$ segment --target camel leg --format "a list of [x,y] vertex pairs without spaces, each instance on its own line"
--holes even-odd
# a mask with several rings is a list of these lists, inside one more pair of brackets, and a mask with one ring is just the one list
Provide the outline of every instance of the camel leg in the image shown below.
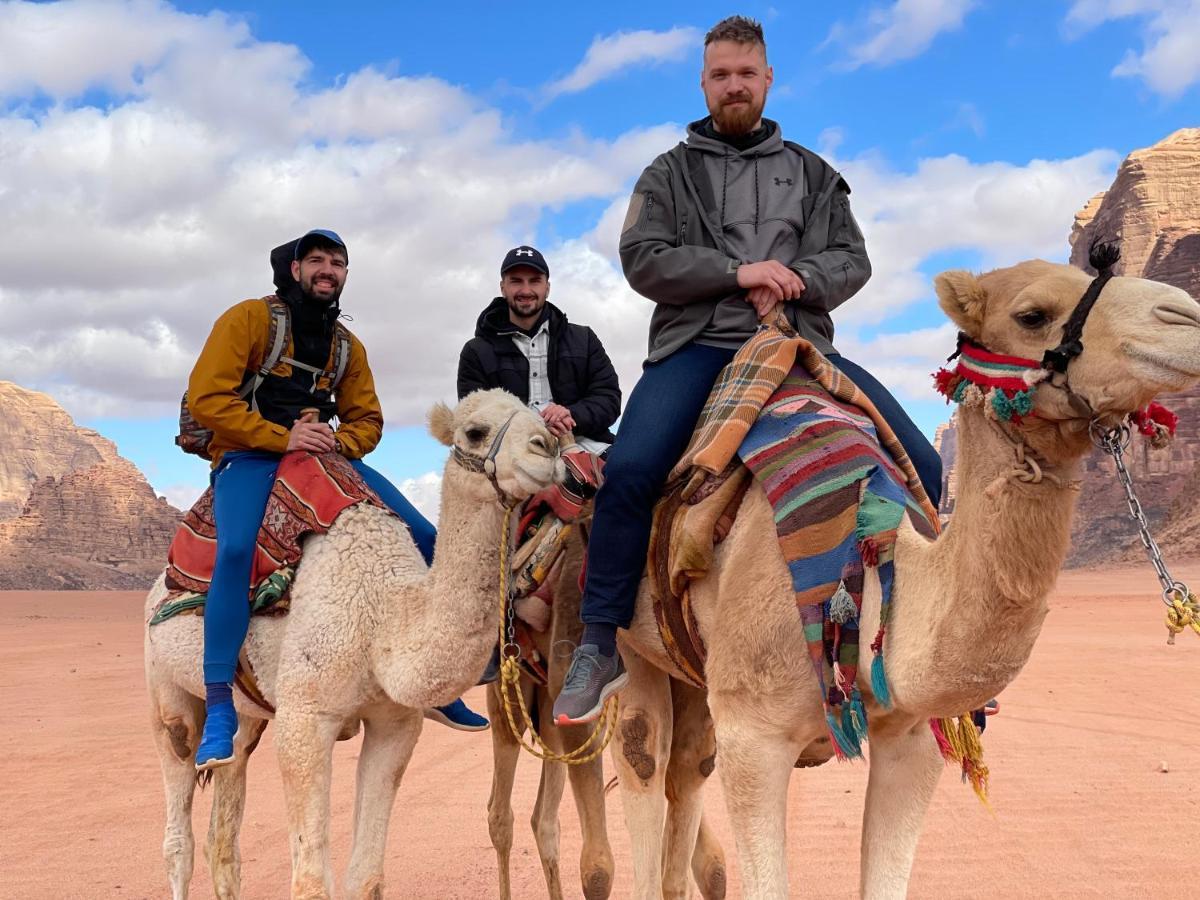
[[566,780],[565,764],[559,762],[543,761],[538,793],[531,821],[546,882],[550,900],[562,900],[563,894],[559,862],[559,826],[558,813]]
[[867,900],[881,900],[885,898],[904,898],[924,817],[944,764],[926,722],[922,722],[901,734],[870,734],[870,767],[863,822],[861,861],[861,896]]
[[288,817],[292,868],[292,900],[328,900],[332,897],[333,885],[329,840],[330,796],[333,744],[343,724],[341,719],[324,717],[314,712],[293,710],[281,706],[276,717],[276,743]]
[[423,722],[421,712],[396,706],[364,716],[365,732],[356,774],[356,793],[351,858],[346,878],[346,896],[354,900],[382,897],[387,833],[396,793],[419,736]]
[[[607,836],[603,758],[599,754],[593,761],[566,767],[582,831],[582,846],[580,858],[580,874],[584,900],[606,900],[611,892],[615,867],[610,843]],[[563,729],[563,743],[568,750],[577,747],[588,737],[590,725]]]
[[[163,777],[166,812],[166,822],[162,851],[171,888],[172,900],[187,900],[194,863],[194,839],[191,817],[196,777],[194,758],[203,718],[203,703],[177,688],[152,688],[155,706],[152,725]],[[163,694],[169,694],[169,702],[164,702]]]
[[[500,900],[511,900],[511,852],[513,840],[513,814],[511,800],[517,765],[521,751],[506,718],[497,685],[493,685],[487,692],[488,714],[493,725],[490,730],[493,750],[493,774],[488,806],[489,834],[497,856]],[[532,695],[532,686],[523,681],[522,687],[527,703]]]
[[744,896],[749,900],[788,900],[788,883],[786,857],[786,811],[788,782],[800,747],[785,735],[767,729],[763,723],[770,720],[753,710],[741,711],[714,693],[710,698],[720,755],[721,781],[738,850]]
[[707,823],[706,818],[702,811],[691,863],[692,873],[704,900],[724,900],[727,889],[727,871],[723,848]]
[[710,835],[702,854],[697,840],[702,814],[702,787],[715,766],[716,751],[715,736],[705,692],[679,681],[672,681],[673,719],[671,750],[666,776],[667,816],[663,862],[663,900],[686,900],[690,895],[689,877],[694,874],[704,900],[716,900],[725,896],[726,877],[723,854]]
[[235,755],[233,763],[215,770],[213,774],[214,795],[205,850],[215,895],[220,900],[236,900],[240,894],[240,863],[239,834],[244,812],[246,793],[246,770],[249,757],[257,745],[267,725],[267,721],[239,715],[239,728],[234,747]]
[[631,837],[635,900],[658,900],[662,895],[662,856],[664,823],[666,811],[666,765],[669,759],[672,729],[672,701],[668,676],[634,653],[627,652],[624,659],[631,679],[620,695],[620,717],[611,752],[622,795],[627,827]]

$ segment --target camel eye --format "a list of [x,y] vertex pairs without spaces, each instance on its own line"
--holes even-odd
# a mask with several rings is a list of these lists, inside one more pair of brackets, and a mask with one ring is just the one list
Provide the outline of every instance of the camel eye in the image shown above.
[[1015,314],[1014,317],[1021,326],[1028,329],[1034,329],[1042,327],[1049,321],[1048,317],[1044,311],[1037,309],[1031,309]]
[[478,427],[471,427],[466,430],[465,434],[469,442],[473,444],[477,444],[483,441],[487,433],[486,429]]

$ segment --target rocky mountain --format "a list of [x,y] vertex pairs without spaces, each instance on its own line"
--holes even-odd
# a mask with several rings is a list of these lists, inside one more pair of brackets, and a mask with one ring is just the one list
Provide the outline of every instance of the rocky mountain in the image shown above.
[[138,468],[118,454],[115,445],[94,431],[76,426],[70,416],[49,396],[0,381],[0,517],[0,589],[141,589],[147,587],[162,569],[170,539],[182,514],[156,495]]
[[[1135,151],[1123,162],[1110,189],[1092,198],[1076,216],[1070,237],[1071,263],[1087,270],[1088,247],[1094,239],[1121,241],[1122,254],[1116,273],[1149,278],[1182,288],[1200,298],[1200,128],[1182,129],[1149,148]],[[1167,449],[1156,451],[1136,436],[1125,456],[1144,510],[1167,559],[1200,555],[1200,394],[1200,388],[1159,399],[1180,417],[1177,437]],[[1074,525],[1069,565],[1077,566],[1138,559],[1144,555],[1111,459],[1096,452],[1086,461],[1083,490]],[[948,485],[953,485],[955,437],[952,420],[940,440]],[[946,490],[942,511],[944,515],[953,509],[953,490]]]

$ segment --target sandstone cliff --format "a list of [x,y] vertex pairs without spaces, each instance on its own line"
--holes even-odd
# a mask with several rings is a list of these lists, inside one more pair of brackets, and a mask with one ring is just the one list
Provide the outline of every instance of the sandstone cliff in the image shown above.
[[170,539],[182,514],[158,497],[134,464],[119,456],[114,445],[91,430],[77,427],[66,412],[48,396],[0,382],[0,463],[9,509],[20,497],[17,514],[0,521],[0,589],[146,589],[163,567]]

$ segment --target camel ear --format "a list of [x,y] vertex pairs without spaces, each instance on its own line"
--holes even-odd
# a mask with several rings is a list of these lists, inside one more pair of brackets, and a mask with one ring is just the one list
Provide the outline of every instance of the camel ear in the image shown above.
[[443,445],[449,446],[453,445],[454,427],[453,413],[444,403],[438,402],[431,409],[428,415],[428,422],[430,434]]
[[982,327],[988,294],[974,275],[965,270],[950,270],[935,277],[935,286],[941,308],[960,330],[972,336],[978,336]]

